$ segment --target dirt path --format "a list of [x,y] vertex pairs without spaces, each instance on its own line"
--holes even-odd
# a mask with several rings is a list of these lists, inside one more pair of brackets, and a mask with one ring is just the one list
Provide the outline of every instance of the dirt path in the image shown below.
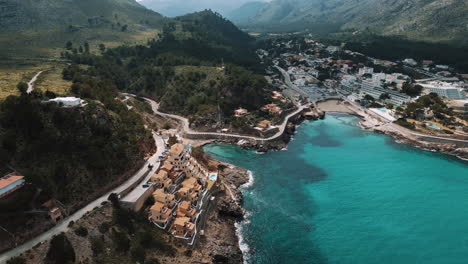
[[39,76],[45,71],[39,71],[28,83],[28,87],[27,92],[28,94],[32,92],[34,89],[34,84]]

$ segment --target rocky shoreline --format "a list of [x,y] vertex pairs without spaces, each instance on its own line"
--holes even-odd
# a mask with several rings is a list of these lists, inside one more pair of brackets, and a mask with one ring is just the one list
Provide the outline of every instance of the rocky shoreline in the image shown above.
[[437,152],[442,153],[456,157],[463,160],[468,160],[468,148],[461,148],[456,146],[455,144],[437,143],[421,141],[409,138],[395,132],[385,130],[381,130],[379,128],[370,130],[377,133],[385,134],[395,139],[399,142],[411,145],[417,148],[433,152]]
[[[208,216],[204,235],[200,240],[199,246],[200,254],[211,257],[211,263],[218,264],[238,264],[243,263],[244,257],[240,248],[239,239],[235,224],[244,219],[243,198],[241,191],[241,186],[245,184],[249,181],[248,171],[244,169],[228,164],[217,161],[211,160],[210,163],[215,163],[220,170],[219,176],[220,184],[218,192],[215,194],[216,198],[216,203],[213,209]],[[192,264],[196,259],[190,259]]]

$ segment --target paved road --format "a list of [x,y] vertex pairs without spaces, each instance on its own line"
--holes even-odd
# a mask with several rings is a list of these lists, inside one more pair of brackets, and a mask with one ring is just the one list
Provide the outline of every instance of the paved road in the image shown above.
[[28,94],[32,92],[34,88],[34,84],[39,76],[45,71],[39,71],[28,83],[28,87],[27,92]]
[[[50,239],[55,235],[68,230],[68,226],[71,221],[76,221],[83,217],[88,212],[97,207],[101,206],[102,202],[106,201],[111,193],[119,193],[125,190],[131,186],[136,182],[140,181],[141,177],[148,171],[148,164],[157,164],[158,158],[165,149],[165,145],[162,140],[157,134],[153,132],[153,137],[158,147],[158,151],[148,159],[140,170],[131,178],[118,187],[101,196],[101,197],[71,215],[59,223],[53,228],[23,244],[15,248],[0,255],[0,264],[6,263],[7,260],[11,258],[19,255],[30,249],[36,245]],[[158,169],[155,165],[153,170]]]
[[[161,163],[158,158],[153,163],[153,160],[150,161],[153,166],[153,167],[149,172],[141,184],[139,184],[129,193],[120,200],[123,202],[134,202],[140,198],[141,196],[148,188],[143,188],[143,184],[149,181],[152,175],[157,171],[161,164]],[[156,142],[157,150],[156,154],[152,156],[154,157],[158,157],[161,156],[166,149],[166,145],[164,141],[161,137],[158,136],[153,134]]]
[[212,136],[216,138],[223,137],[227,137],[231,138],[240,139],[253,140],[262,142],[269,141],[273,140],[279,137],[283,134],[289,120],[293,116],[301,112],[305,109],[309,107],[309,105],[302,105],[295,111],[286,116],[286,117],[280,126],[278,126],[279,130],[276,134],[270,137],[266,138],[257,137],[241,135],[225,133],[207,132],[199,132],[192,130],[189,126],[189,121],[187,118],[176,115],[171,114],[163,113],[159,111],[159,104],[153,100],[145,99],[150,103],[152,108],[155,113],[164,117],[175,119],[181,122],[183,127],[182,128],[183,132],[187,134],[196,135]]

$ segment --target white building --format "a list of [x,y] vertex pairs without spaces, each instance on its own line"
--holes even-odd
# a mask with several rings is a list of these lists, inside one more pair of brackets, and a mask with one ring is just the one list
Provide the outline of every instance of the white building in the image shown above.
[[325,49],[330,53],[335,53],[340,51],[341,49],[340,47],[336,46],[329,46]]
[[403,60],[403,64],[404,63],[411,66],[416,66],[418,64],[416,60],[415,62],[415,60],[411,58],[406,58],[408,59]]
[[362,67],[364,68],[360,68],[358,74],[359,75],[361,76],[365,74],[373,74],[374,70],[373,68],[369,67]]
[[76,106],[80,106],[85,102],[82,99],[74,97],[56,97],[58,98],[51,99],[47,102],[53,102],[64,105],[65,106],[73,107]]
[[435,66],[437,69],[444,70],[448,70],[449,68],[449,66],[447,65],[437,65]]
[[420,83],[420,84],[423,88],[424,89],[429,91],[429,92],[438,94],[440,96],[446,97],[452,99],[465,99],[466,96],[463,90],[460,85],[437,81],[431,81],[433,82],[424,83]]
[[346,86],[350,86],[354,85],[357,81],[357,77],[356,77],[352,75],[343,75],[341,82],[341,84]]
[[410,80],[409,76],[398,73],[389,74],[381,73],[374,73],[372,76],[372,81],[376,84],[380,84],[383,82],[387,84],[395,83],[398,86],[396,87],[401,89],[403,85],[406,81]]
[[380,99],[378,98],[383,94],[387,94],[391,97],[390,98],[385,100],[387,103],[391,103],[395,105],[401,105],[406,103],[410,101],[411,98],[408,95],[400,93],[399,92],[388,89],[386,89],[377,85],[371,81],[365,80],[362,83],[360,92],[362,97],[366,96],[364,95],[369,95],[376,99]]

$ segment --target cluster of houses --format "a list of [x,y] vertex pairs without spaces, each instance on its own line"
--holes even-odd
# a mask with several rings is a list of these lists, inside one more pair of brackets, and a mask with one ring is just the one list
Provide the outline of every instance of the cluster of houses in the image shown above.
[[197,234],[197,225],[204,210],[207,200],[210,196],[211,190],[217,179],[217,172],[210,172],[191,155],[191,148],[189,144],[185,143],[177,143],[171,146],[168,156],[157,172],[152,176],[150,180],[156,188],[152,195],[155,202],[150,209],[149,218],[157,227],[167,230],[176,237],[188,240],[192,242]]
[[[278,65],[282,63],[287,65],[287,71],[292,77],[295,85],[305,90],[310,86],[314,86],[313,80],[317,78],[322,80],[326,87],[352,99],[364,102],[369,96],[384,103],[400,106],[407,103],[413,98],[403,92],[404,83],[414,83],[411,77],[401,73],[387,73],[395,66],[409,67],[431,78],[417,83],[422,86],[424,93],[436,93],[449,99],[462,100],[466,98],[467,84],[462,80],[466,79],[463,75],[458,76],[446,65],[436,65],[433,61],[425,60],[419,62],[410,58],[405,59],[400,62],[394,62],[372,58],[363,54],[344,49],[339,46],[327,46],[311,39],[305,39],[309,46],[307,50],[303,50],[297,54],[291,53],[283,53],[273,62]],[[346,59],[337,59],[334,55],[339,52],[345,54]],[[294,48],[294,43],[290,42],[276,44],[282,46],[288,45]],[[384,72],[375,68],[383,69],[382,67],[388,69]],[[314,90],[319,90],[316,86]]]
[[[266,119],[257,123],[253,128],[258,131],[263,135],[267,135],[276,132],[278,128],[272,125],[271,121]],[[279,117],[285,112],[282,108],[275,103],[267,104],[260,108],[261,111],[269,113],[272,117]],[[288,101],[285,98],[281,93],[277,91],[273,91],[271,98],[280,102],[285,103]],[[234,111],[234,116],[239,118],[240,117],[245,116],[249,114],[248,110],[243,108],[239,108]]]

